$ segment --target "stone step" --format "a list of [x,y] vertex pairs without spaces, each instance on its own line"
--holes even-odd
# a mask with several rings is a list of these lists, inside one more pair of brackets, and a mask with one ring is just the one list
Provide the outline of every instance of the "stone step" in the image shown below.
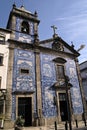
[[47,127],[24,127],[24,129],[22,130],[47,130]]
[[[51,126],[45,126],[33,127],[24,127],[24,129],[22,130],[55,130],[55,126],[53,125],[49,125]],[[57,128],[60,130],[64,130],[64,125],[61,124],[59,127],[57,124]]]

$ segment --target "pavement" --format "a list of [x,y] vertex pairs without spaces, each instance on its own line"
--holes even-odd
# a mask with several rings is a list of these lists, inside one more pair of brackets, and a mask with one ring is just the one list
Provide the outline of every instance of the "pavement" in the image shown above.
[[83,128],[72,129],[75,130],[87,130],[87,127],[81,127]]
[[[39,127],[38,129],[37,128],[23,128],[23,130],[53,130],[53,129],[44,129],[45,128]],[[72,128],[72,130],[87,130],[87,127],[82,127],[82,128]],[[13,128],[12,129],[0,129],[0,130],[16,130]],[[57,128],[57,130],[65,130],[65,128],[60,128],[60,129]],[[54,129],[55,130],[55,129]],[[68,130],[69,130],[69,129]]]
[[[38,127],[24,127],[23,130],[65,130],[65,124],[63,123],[63,124],[58,124],[56,128],[55,127],[54,125],[50,125],[50,126],[38,126]],[[83,121],[80,121],[80,122],[79,121],[77,126],[78,126],[78,128],[76,127],[76,123],[75,122],[72,122],[72,130],[87,130],[87,126],[86,127]],[[15,128],[12,128],[12,129],[3,129],[3,130],[15,130]],[[69,130],[69,124],[68,124],[68,130]],[[1,128],[0,130],[2,130]],[[87,125],[87,124],[86,124]]]

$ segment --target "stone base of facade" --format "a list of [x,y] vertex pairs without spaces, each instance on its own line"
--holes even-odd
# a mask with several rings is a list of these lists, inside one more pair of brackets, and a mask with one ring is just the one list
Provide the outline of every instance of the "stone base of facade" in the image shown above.
[[45,126],[46,123],[44,118],[37,118],[36,120],[35,118],[34,125],[35,126]]
[[50,125],[54,125],[55,121],[58,122],[58,118],[56,117],[52,117],[54,118],[45,118],[45,126]]
[[[46,118],[41,118],[43,117],[39,118],[35,119],[35,120],[32,125],[32,126],[36,126],[36,127],[40,126],[44,126],[55,125],[55,121],[57,124],[61,124],[63,122],[61,121],[60,121],[58,117]],[[12,121],[8,119],[7,118],[4,122],[4,128],[9,129],[14,127],[14,121]],[[80,115],[73,115],[72,120],[72,122],[75,122],[77,120],[78,121],[82,121],[83,119],[82,114],[78,114]]]
[[[54,125],[55,124],[55,120],[57,124],[61,124],[62,122],[59,117],[55,117],[53,118],[47,118],[43,119],[45,120],[45,126],[50,125]],[[72,115],[72,122],[75,122],[76,120],[81,121],[83,121],[83,114],[79,114],[75,115]]]
[[55,117],[51,118],[39,118],[35,119],[34,124],[34,126],[41,126],[54,125],[55,121],[58,123],[59,122],[57,118],[58,117]]
[[4,128],[9,129],[14,127],[14,121],[7,119],[5,119],[4,124]]
[[83,114],[75,114],[74,116],[74,120],[78,120],[79,121],[83,120]]

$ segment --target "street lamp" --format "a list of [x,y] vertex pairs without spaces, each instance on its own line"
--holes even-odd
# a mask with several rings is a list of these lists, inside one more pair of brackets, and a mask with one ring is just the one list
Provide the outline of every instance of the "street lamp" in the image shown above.
[[69,83],[69,78],[66,74],[65,76],[65,80],[66,88],[66,93],[67,105],[68,117],[69,125],[69,129],[72,130],[71,117],[71,113],[69,100],[68,89],[72,87],[72,84]]

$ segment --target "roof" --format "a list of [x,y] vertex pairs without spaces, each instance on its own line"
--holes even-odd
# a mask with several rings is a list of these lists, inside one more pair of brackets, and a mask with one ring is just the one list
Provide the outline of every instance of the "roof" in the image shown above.
[[11,33],[12,31],[8,29],[0,28],[0,31],[2,31],[6,32]]
[[[81,54],[79,52],[74,49],[75,48],[71,46],[62,39],[61,37],[57,36],[56,39],[61,41],[63,45],[76,55],[79,56]],[[54,41],[54,38],[49,38],[51,39],[47,39],[39,42],[41,43],[39,44],[44,44]]]
[[81,64],[79,64],[81,72],[82,71],[83,71],[87,70],[87,61],[82,62]]

